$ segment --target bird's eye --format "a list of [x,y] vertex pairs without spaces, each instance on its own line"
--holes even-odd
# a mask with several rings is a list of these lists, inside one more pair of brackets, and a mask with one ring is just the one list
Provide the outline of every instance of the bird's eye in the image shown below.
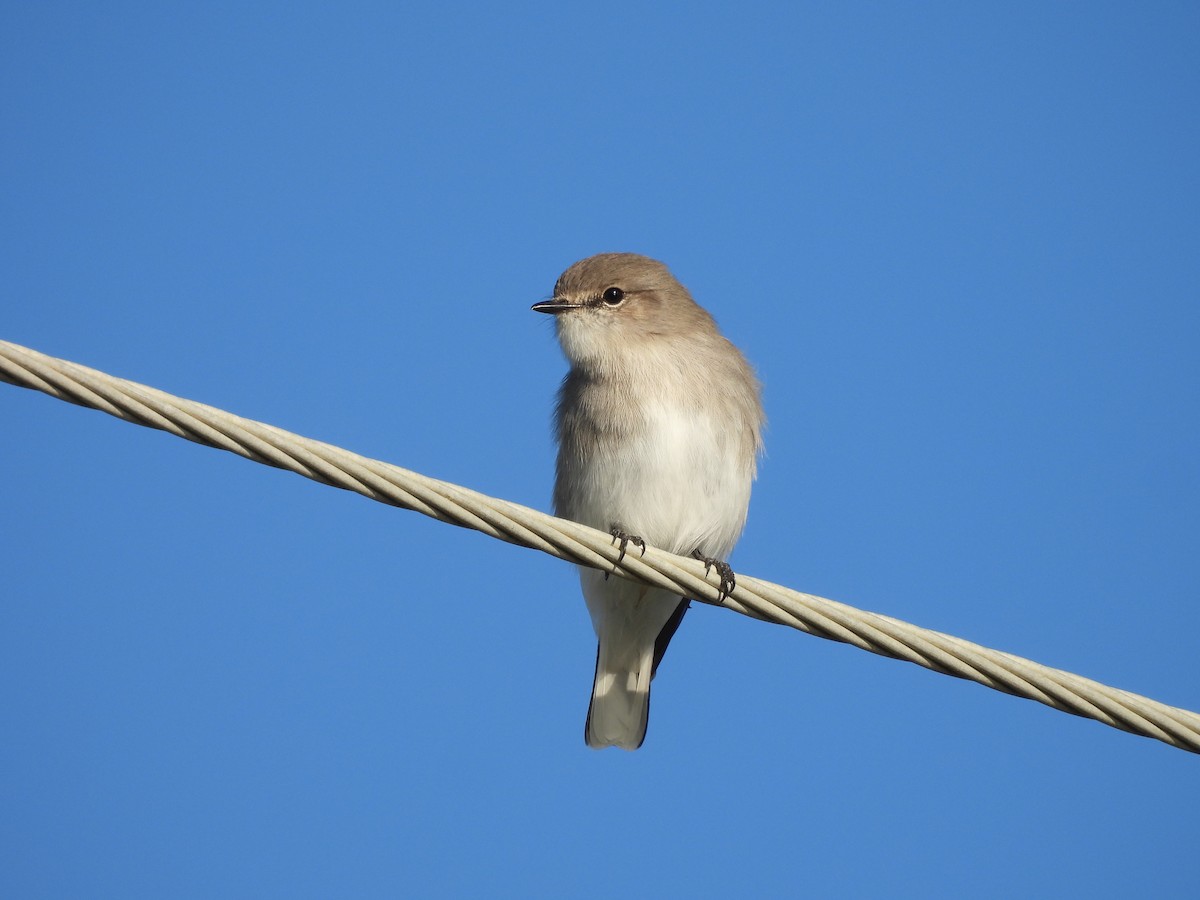
[[623,290],[617,287],[609,287],[603,294],[602,299],[605,304],[616,307],[625,299],[625,294]]

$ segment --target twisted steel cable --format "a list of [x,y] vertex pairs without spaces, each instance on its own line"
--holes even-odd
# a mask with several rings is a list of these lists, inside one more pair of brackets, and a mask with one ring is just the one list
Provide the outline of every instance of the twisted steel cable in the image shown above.
[[733,593],[721,598],[717,584],[707,578],[703,562],[654,549],[621,555],[609,534],[357,454],[8,342],[0,341],[0,380],[233,453],[337,487],[577,563],[598,568],[705,602],[960,678],[1200,754],[1200,715],[945,634],[739,574]]

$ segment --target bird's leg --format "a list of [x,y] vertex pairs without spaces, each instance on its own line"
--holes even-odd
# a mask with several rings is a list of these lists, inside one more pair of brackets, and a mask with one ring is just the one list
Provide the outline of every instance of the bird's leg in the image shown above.
[[731,567],[727,562],[703,555],[700,550],[696,550],[690,555],[705,564],[705,575],[707,576],[710,569],[715,568],[720,579],[718,589],[718,602],[722,601],[731,594],[736,585],[735,575]]
[[[622,530],[619,526],[614,525],[609,529],[614,543],[619,542],[619,555],[613,569],[614,573],[626,555],[626,548],[631,543],[641,548],[641,556],[645,556],[646,544],[644,540],[637,536],[631,535]],[[605,581],[608,578],[610,573],[605,572]]]

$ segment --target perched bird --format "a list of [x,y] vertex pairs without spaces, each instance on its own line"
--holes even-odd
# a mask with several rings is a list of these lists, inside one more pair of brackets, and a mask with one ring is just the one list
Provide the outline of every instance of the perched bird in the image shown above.
[[[744,526],[764,421],[757,378],[739,350],[720,333],[713,319],[659,261],[632,253],[605,253],[574,263],[557,280],[552,299],[535,304],[531,309],[556,316],[557,336],[570,367],[559,392],[555,418],[559,446],[553,504],[557,515],[612,533],[623,549],[650,545],[679,554],[691,554],[717,567],[724,591],[733,586],[733,573],[725,562]],[[598,640],[595,680],[585,728],[586,743],[593,748],[616,746],[633,751],[643,743],[647,728],[651,679],[689,604],[689,599],[581,566],[580,581]]]

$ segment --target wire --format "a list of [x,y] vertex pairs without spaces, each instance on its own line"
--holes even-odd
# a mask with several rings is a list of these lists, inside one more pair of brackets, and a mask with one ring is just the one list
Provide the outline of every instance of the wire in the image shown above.
[[324,483],[583,565],[598,568],[705,602],[960,678],[1200,754],[1200,715],[945,634],[740,574],[733,592],[720,601],[718,585],[706,579],[703,562],[648,547],[644,554],[627,554],[618,565],[619,551],[609,534],[357,454],[11,343],[0,341],[0,380],[211,446]]

